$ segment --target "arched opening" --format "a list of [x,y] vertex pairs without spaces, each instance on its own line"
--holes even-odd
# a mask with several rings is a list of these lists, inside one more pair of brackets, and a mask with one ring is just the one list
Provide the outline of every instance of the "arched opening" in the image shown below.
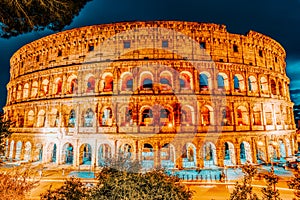
[[42,82],[42,95],[45,96],[49,93],[49,80],[48,79],[44,79]]
[[35,111],[31,110],[28,112],[27,119],[27,127],[33,127],[34,126],[35,116],[34,112]]
[[253,125],[262,125],[262,123],[261,116],[262,118],[261,112],[262,114],[261,109],[261,105],[259,104],[255,104],[253,108]]
[[101,114],[100,117],[101,115],[101,120],[99,124],[101,124],[101,126],[112,126],[113,122],[113,116],[112,109],[108,107],[109,108],[105,108]]
[[68,127],[75,127],[76,121],[76,113],[74,109],[73,109],[70,111],[68,123]]
[[167,143],[163,145],[160,151],[161,155],[160,154],[161,158],[161,165],[163,168],[170,169],[174,168],[175,158],[175,150],[174,146],[168,143]]
[[119,151],[120,156],[122,156],[124,158],[131,158],[133,149],[132,149],[131,145],[127,144],[123,144],[125,145],[120,146]]
[[171,114],[169,110],[167,109],[161,109],[160,112],[160,125],[163,126],[167,126],[171,124],[172,124]]
[[144,126],[152,125],[153,123],[153,114],[151,109],[147,108],[143,110],[142,114],[142,118],[141,123],[142,121],[141,125],[146,125]]
[[20,141],[18,141],[16,145],[16,151],[15,158],[16,160],[20,160],[22,151],[22,142]]
[[108,159],[110,159],[112,155],[111,149],[110,145],[106,144],[101,144],[99,148],[98,155],[98,165],[101,166],[105,166]]
[[199,86],[201,91],[206,91],[210,88],[209,85],[210,87],[209,78],[209,73],[205,74],[206,73],[200,73],[199,78]]
[[213,112],[212,107],[211,107],[207,105],[203,106],[202,105],[200,113],[201,117],[201,122],[200,120],[201,125],[205,126],[208,125],[214,124],[213,117]]
[[49,121],[50,125],[50,127],[58,127],[59,123],[59,113],[57,109],[53,108],[51,111],[50,116],[48,117],[50,117]]
[[278,85],[279,95],[282,96],[284,96],[284,91],[282,85],[282,84],[279,80]]
[[21,99],[22,97],[22,90],[23,92],[22,86],[20,83],[17,88],[18,88],[17,93],[17,99]]
[[148,78],[147,78],[143,80],[143,89],[152,89],[153,85],[152,80]]
[[269,155],[269,159],[270,157],[271,162],[274,162],[277,158],[276,150],[272,144],[269,144],[268,149]]
[[264,110],[265,110],[265,113],[266,125],[273,125],[273,114],[271,106],[266,106]]
[[57,154],[56,156],[57,152],[57,145],[54,143],[50,143],[47,150],[47,161],[50,162],[55,163],[57,159]]
[[190,73],[186,72],[181,72],[180,75],[180,89],[183,90],[191,90],[192,88],[192,75]]
[[63,150],[62,155],[63,153],[62,159],[63,159],[62,163],[69,165],[73,164],[73,145],[69,143],[66,143],[63,147],[62,152]]
[[55,83],[53,87],[53,94],[58,95],[62,93],[62,79],[61,78],[57,78],[55,81]]
[[216,149],[215,145],[214,144],[210,142],[206,142],[203,147],[203,153],[204,167],[209,168],[216,167],[217,162]]
[[38,142],[35,146],[35,150],[34,155],[35,153],[34,157],[34,161],[42,161],[43,155],[43,145],[39,143]]
[[260,79],[260,83],[261,93],[264,94],[268,94],[268,82],[266,78],[265,77],[261,77]]
[[45,115],[45,111],[44,110],[40,110],[38,114],[37,125],[37,127],[44,127],[45,125],[46,118]]
[[247,161],[251,163],[252,163],[252,153],[250,144],[247,142],[243,141],[240,145],[240,158],[241,164],[245,164]]
[[242,75],[238,74],[237,73],[234,77],[234,91],[236,92],[240,92],[244,91],[245,87],[244,83],[244,79]]
[[112,92],[113,90],[113,76],[110,74],[105,74],[102,83],[103,81],[103,91],[106,92]]
[[120,83],[122,83],[121,86],[121,91],[133,91],[133,77],[131,73],[127,72],[126,72],[122,74],[121,77],[122,82]]
[[271,84],[271,93],[272,95],[276,95],[277,94],[276,89],[276,84],[274,80],[272,78],[270,82]]
[[92,152],[91,145],[89,144],[82,144],[80,147],[80,152],[79,161],[81,165],[91,165],[91,158]]
[[231,142],[225,142],[224,145],[224,165],[227,166],[235,165],[236,164],[236,160],[234,146]]
[[172,88],[172,75],[169,71],[165,71],[161,73],[160,76],[160,80],[161,90],[171,90]]
[[194,145],[190,143],[186,144],[185,144],[183,148],[183,152],[182,159],[183,157],[182,163],[183,161],[183,167],[186,168],[195,168],[197,166],[196,159],[196,149],[195,145]]
[[38,83],[39,82],[35,81],[32,83],[31,94],[32,99],[33,98],[37,97],[38,93]]
[[249,125],[249,114],[247,108],[244,106],[239,106],[237,109],[237,121],[238,125],[242,126],[240,125],[242,125],[246,126]]
[[24,160],[29,161],[31,160],[31,150],[32,146],[30,142],[26,142],[25,145]]
[[224,77],[219,74],[217,77],[218,90],[219,89],[225,89],[225,84]]
[[222,112],[222,126],[231,126],[232,124],[232,119],[231,112],[229,108],[230,107],[226,107],[224,108],[223,108],[221,112]]
[[183,106],[181,109],[181,125],[185,125],[187,126],[196,124],[193,122],[195,122],[194,115],[194,111],[193,107],[189,106]]
[[286,156],[286,151],[284,142],[281,140],[279,140],[279,144],[280,154],[280,158],[283,158],[283,160]]
[[85,113],[84,118],[84,127],[92,127],[93,125],[94,113],[90,107]]
[[119,114],[120,112],[119,118],[119,122],[117,123],[121,126],[129,126],[133,125],[132,113],[132,109],[129,107],[125,106],[121,108]]
[[24,86],[23,91],[23,97],[24,99],[29,97],[29,85],[27,82]]
[[78,81],[76,76],[72,76],[70,77],[69,78],[69,88],[68,93],[71,94],[76,94],[78,91]]
[[95,80],[94,76],[90,76],[87,80],[86,93],[93,93],[95,90]]
[[143,169],[150,169],[154,167],[154,150],[152,145],[147,143],[146,142],[143,146],[142,153],[142,165]]
[[248,79],[248,87],[249,91],[253,92],[257,91],[257,82],[255,77],[253,76],[249,76]]

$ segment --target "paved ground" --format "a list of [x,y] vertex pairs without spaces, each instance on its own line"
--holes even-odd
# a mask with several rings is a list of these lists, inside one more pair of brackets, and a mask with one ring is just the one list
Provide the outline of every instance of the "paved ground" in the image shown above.
[[[233,189],[234,185],[236,181],[233,180],[226,183],[221,183],[218,181],[205,181],[185,182],[191,189],[195,191],[193,200],[222,200],[229,199],[229,194]],[[60,187],[66,179],[71,172],[78,171],[78,169],[64,167],[63,170],[61,166],[59,168],[55,168],[43,170],[42,176],[40,180],[39,186],[31,191],[28,195],[26,199],[33,200],[40,199],[40,194],[44,193],[48,190],[51,184],[52,189]],[[281,198],[285,200],[289,200],[293,199],[293,191],[287,188],[287,181],[290,177],[285,176],[280,178],[280,181],[277,187],[280,190]],[[255,179],[253,182],[254,190],[255,193],[260,194],[261,189],[265,184],[264,180]],[[87,178],[89,179],[83,179],[84,182],[92,182],[95,180]]]

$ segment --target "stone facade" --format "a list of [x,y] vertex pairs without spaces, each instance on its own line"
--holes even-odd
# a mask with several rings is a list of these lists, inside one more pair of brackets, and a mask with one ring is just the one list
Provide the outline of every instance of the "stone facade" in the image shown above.
[[243,164],[247,160],[254,163],[269,162],[290,156],[297,150],[295,125],[293,118],[293,104],[290,99],[289,90],[289,80],[286,74],[285,51],[281,45],[271,38],[251,30],[245,35],[228,33],[224,25],[190,22],[160,21],[150,22],[126,22],[77,28],[48,36],[23,46],[11,58],[10,82],[7,86],[8,94],[7,104],[4,109],[7,117],[15,121],[16,127],[12,128],[13,136],[7,140],[7,157],[18,160],[53,162],[60,165],[65,164],[96,167],[102,165],[108,157],[124,155],[141,161],[145,168],[161,166],[172,168],[209,168],[218,166]]

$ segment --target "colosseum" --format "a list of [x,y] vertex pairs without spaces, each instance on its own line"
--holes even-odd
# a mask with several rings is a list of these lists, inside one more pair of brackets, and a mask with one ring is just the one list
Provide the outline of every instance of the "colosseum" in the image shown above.
[[171,21],[150,21],[148,22],[125,22],[84,27],[65,31],[41,38],[22,47],[11,57],[10,81],[7,86],[8,94],[7,103],[4,109],[7,117],[15,122],[12,137],[6,141],[6,156],[11,159],[27,162],[51,163],[76,167],[85,166],[93,168],[102,166],[106,159],[116,156],[124,156],[141,162],[144,168],[161,167],[172,169],[198,169],[240,165],[248,161],[252,163],[269,163],[292,156],[298,149],[296,133],[293,117],[293,104],[290,99],[289,90],[289,79],[286,75],[285,50],[279,43],[269,37],[251,30],[245,35],[229,33],[224,25],[206,23]]

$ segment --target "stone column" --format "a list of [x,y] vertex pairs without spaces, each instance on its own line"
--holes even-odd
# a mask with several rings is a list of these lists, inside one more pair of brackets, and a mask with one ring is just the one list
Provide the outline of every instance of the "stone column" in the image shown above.
[[251,138],[251,142],[252,154],[252,162],[255,164],[257,164],[257,148],[256,150],[257,145],[255,139],[253,138]]
[[161,164],[160,148],[160,143],[159,141],[155,144],[154,149],[154,168],[160,168]]

